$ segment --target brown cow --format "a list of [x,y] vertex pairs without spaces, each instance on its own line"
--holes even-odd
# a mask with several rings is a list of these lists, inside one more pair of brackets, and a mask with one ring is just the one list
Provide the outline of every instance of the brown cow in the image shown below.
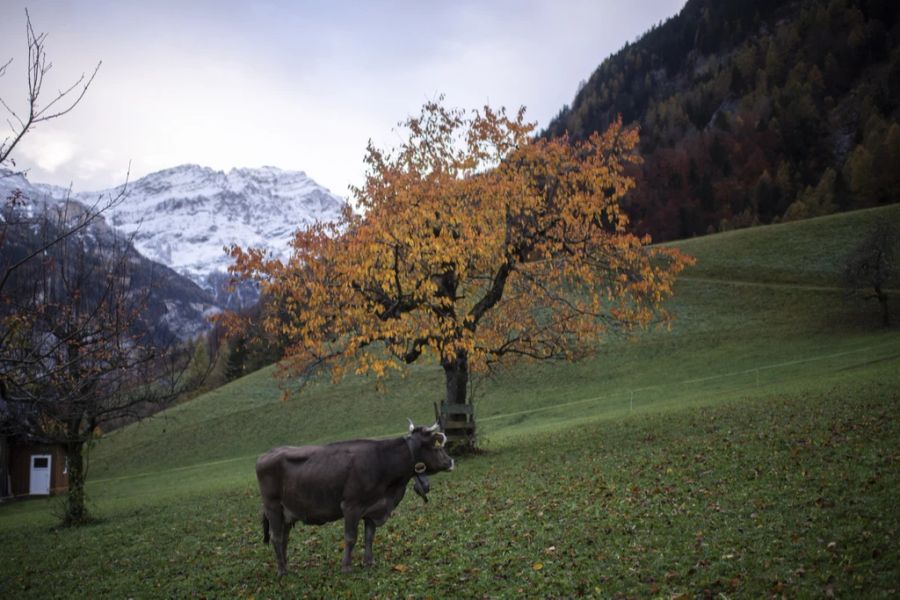
[[263,520],[264,542],[268,543],[270,530],[279,574],[286,574],[286,555],[289,533],[295,522],[318,525],[344,518],[345,547],[342,560],[342,571],[351,571],[351,554],[356,541],[359,521],[365,522],[365,541],[364,566],[373,564],[372,545],[376,527],[383,525],[404,496],[409,480],[416,478],[415,489],[427,502],[428,482],[424,475],[454,469],[454,462],[444,450],[446,438],[436,424],[430,427],[417,427],[410,421],[409,433],[403,437],[385,440],[354,440],[319,446],[283,447],[273,449],[260,456],[256,464],[256,469],[264,511]]

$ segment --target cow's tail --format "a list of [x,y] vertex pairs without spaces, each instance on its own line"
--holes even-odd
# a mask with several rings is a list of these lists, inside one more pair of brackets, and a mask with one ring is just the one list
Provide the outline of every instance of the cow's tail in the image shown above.
[[270,525],[267,516],[263,513],[262,518],[263,540],[264,544],[268,544],[270,540]]

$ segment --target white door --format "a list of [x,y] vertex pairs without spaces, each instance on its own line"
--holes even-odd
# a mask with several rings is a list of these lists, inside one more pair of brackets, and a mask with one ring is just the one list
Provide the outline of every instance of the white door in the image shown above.
[[30,485],[29,493],[32,495],[49,495],[50,491],[51,455],[32,455],[31,460]]

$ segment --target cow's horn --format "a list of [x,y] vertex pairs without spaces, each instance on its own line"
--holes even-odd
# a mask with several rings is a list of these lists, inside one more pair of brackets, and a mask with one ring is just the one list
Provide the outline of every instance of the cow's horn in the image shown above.
[[411,418],[407,418],[407,420],[409,424],[409,432],[411,433],[414,431],[415,427],[414,423]]
[[429,432],[434,432],[438,430],[440,426],[439,422],[435,422],[432,426],[428,427],[427,430]]

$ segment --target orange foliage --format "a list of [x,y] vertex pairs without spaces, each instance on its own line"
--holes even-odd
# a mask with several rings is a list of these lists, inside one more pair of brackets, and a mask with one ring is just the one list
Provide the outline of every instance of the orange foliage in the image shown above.
[[424,106],[421,115],[401,123],[408,137],[392,154],[368,145],[366,182],[353,192],[361,213],[346,212],[339,223],[318,225],[296,233],[290,261],[268,260],[261,250],[232,247],[236,274],[260,281],[263,293],[279,305],[281,316],[268,319],[266,329],[292,341],[282,365],[282,375],[304,375],[326,365],[336,378],[348,370],[380,375],[427,355],[446,365],[461,358],[475,371],[508,357],[575,358],[593,349],[607,332],[643,326],[667,316],[661,304],[672,292],[675,277],[691,259],[674,250],[648,247],[649,239],[628,234],[628,219],[618,203],[635,182],[625,174],[626,165],[637,162],[637,132],[618,123],[583,142],[531,139],[532,125],[524,121],[524,108],[513,116],[488,108],[467,113],[432,102]]

